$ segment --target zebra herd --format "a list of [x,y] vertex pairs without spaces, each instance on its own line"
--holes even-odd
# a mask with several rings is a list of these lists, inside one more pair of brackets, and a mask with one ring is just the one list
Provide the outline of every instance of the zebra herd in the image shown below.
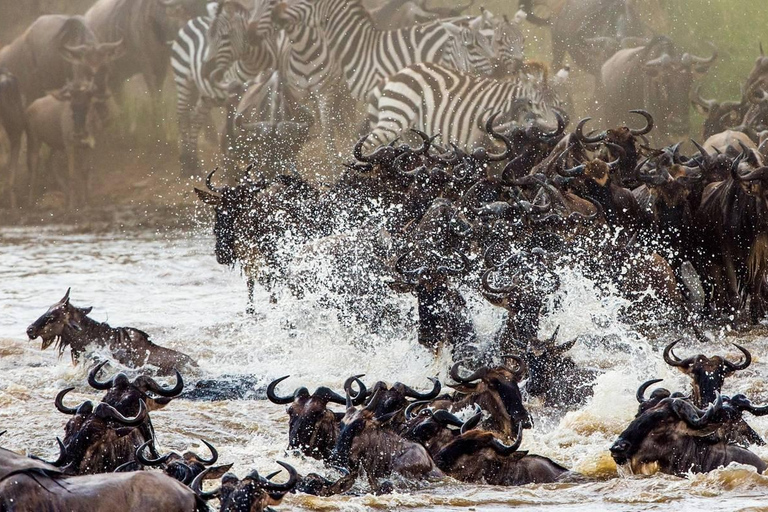
[[[454,16],[392,30],[380,30],[361,0],[257,0],[251,10],[232,0],[210,5],[208,15],[190,20],[180,31],[172,47],[172,67],[176,86],[180,144],[180,160],[183,172],[194,176],[199,170],[197,139],[213,108],[226,108],[228,121],[222,147],[225,152],[234,150],[237,129],[260,122],[296,121],[292,119],[274,120],[274,110],[292,111],[279,104],[292,100],[311,112],[311,124],[316,120],[332,157],[336,142],[353,126],[352,136],[370,132],[369,145],[387,143],[415,128],[431,133],[441,132],[446,139],[470,147],[482,144],[483,126],[492,113],[501,112],[498,123],[514,123],[519,115],[552,123],[554,110],[564,107],[556,80],[550,80],[545,67],[524,61],[524,38],[519,25],[526,16],[520,14],[511,20],[484,10],[476,17]],[[247,94],[247,89],[272,82],[263,76],[277,77],[286,85],[281,94]],[[244,97],[270,103],[254,108],[268,119],[231,119],[255,106],[243,105]],[[367,102],[367,116],[358,115],[358,102]],[[525,99],[526,109],[512,108]]]

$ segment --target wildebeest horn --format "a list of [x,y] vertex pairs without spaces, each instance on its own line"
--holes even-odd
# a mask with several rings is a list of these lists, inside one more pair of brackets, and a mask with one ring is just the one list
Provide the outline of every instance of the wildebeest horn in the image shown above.
[[225,188],[221,187],[217,188],[212,185],[212,178],[214,174],[218,169],[218,167],[214,169],[207,175],[207,176],[205,180],[205,184],[208,189],[212,192],[221,194]]
[[427,265],[423,265],[415,269],[407,269],[403,268],[404,258],[416,250],[414,248],[413,250],[406,252],[398,258],[396,262],[394,267],[396,272],[402,275],[412,277],[418,277],[427,270]]
[[429,400],[422,400],[413,402],[406,407],[405,412],[405,416],[406,420],[410,420],[414,418],[413,411],[418,406],[428,405],[432,402]]
[[114,382],[114,378],[102,382],[97,380],[96,376],[102,368],[109,362],[105,360],[100,363],[91,369],[89,372],[87,380],[88,384],[95,389],[100,390],[110,390]]
[[737,344],[733,343],[736,348],[742,352],[745,358],[744,361],[737,363],[733,363],[724,358],[724,363],[728,368],[730,370],[734,371],[743,370],[750,366],[752,359],[751,353],[745,348]]
[[689,99],[693,103],[702,107],[708,111],[716,107],[719,103],[715,100],[708,100],[702,97],[700,93],[701,88],[701,84],[698,84],[692,92]]
[[[53,466],[59,467],[65,463],[67,457],[66,449],[63,443],[59,437],[56,437],[57,444],[59,449],[59,454],[56,461],[52,462],[48,461],[36,456],[32,456],[30,457]],[[5,433],[5,431],[2,432]]]
[[209,467],[196,476],[190,485],[191,490],[201,499],[207,501],[212,499],[216,497],[220,494],[221,488],[219,487],[212,491],[202,491],[202,483],[206,478],[208,473],[214,469]]
[[652,385],[657,383],[663,381],[663,379],[653,379],[647,381],[640,385],[636,393],[636,398],[638,403],[642,404],[646,402],[645,395],[646,390]]
[[518,424],[518,428],[516,437],[515,442],[511,445],[506,445],[496,438],[493,439],[491,446],[495,452],[501,455],[506,456],[510,455],[518,450],[522,442],[523,433],[523,427],[522,422]]
[[463,434],[470,430],[474,429],[479,423],[483,416],[483,412],[479,405],[475,404],[476,411],[474,415],[465,421],[461,426],[460,434]]
[[204,465],[208,466],[213,464],[218,461],[219,456],[218,452],[213,445],[204,439],[200,439],[201,442],[206,445],[209,450],[211,454],[211,459],[204,459],[197,455],[197,460]]
[[[351,404],[356,406],[362,404],[366,399],[368,392],[366,387],[360,379],[365,374],[360,374],[349,377],[344,383],[343,388],[347,397],[348,395],[352,400]],[[357,383],[359,387],[359,391],[353,394],[352,383]],[[346,399],[340,403],[342,404],[346,404]]]
[[510,140],[503,135],[494,131],[493,127],[493,123],[500,113],[496,112],[489,117],[485,126],[486,132],[493,138],[502,141],[505,146],[505,151],[500,154],[487,153],[488,160],[493,161],[498,161],[505,160],[511,157],[514,152],[514,148]]
[[744,182],[762,180],[768,178],[768,166],[765,166],[751,171],[747,174],[743,176],[739,175],[737,170],[735,174],[739,180]]
[[77,408],[69,408],[63,404],[63,399],[66,394],[75,389],[74,387],[70,387],[60,391],[57,395],[54,402],[57,409],[64,414],[73,415],[77,414]]
[[184,383],[181,375],[178,370],[174,369],[176,380],[176,384],[171,388],[166,388],[157,383],[154,379],[147,377],[145,381],[149,390],[158,395],[165,397],[176,397],[183,391]]
[[443,273],[449,275],[459,275],[469,270],[471,264],[467,256],[462,252],[454,248],[454,253],[459,255],[461,262],[461,267],[453,267],[446,265],[438,265],[435,270],[435,271],[439,273]]
[[558,110],[552,110],[553,113],[556,119],[557,123],[557,127],[554,131],[550,132],[546,132],[542,130],[539,136],[539,140],[543,142],[548,142],[550,139],[559,138],[563,135],[567,124],[565,119],[562,115]]
[[675,355],[673,351],[674,346],[682,340],[682,338],[679,338],[666,346],[663,352],[663,358],[666,363],[671,366],[676,367],[687,367],[688,364]]
[[147,418],[147,409],[143,400],[139,400],[139,411],[133,418],[124,416],[113,407],[105,403],[99,403],[94,412],[94,414],[101,418],[114,420],[126,426],[137,426],[142,424]]
[[449,376],[457,382],[464,384],[470,384],[479,379],[482,379],[486,375],[488,371],[488,367],[482,367],[477,370],[467,377],[461,377],[459,373],[459,368],[463,363],[465,361],[459,361],[452,366],[449,372]]
[[383,146],[378,149],[371,154],[367,156],[363,154],[363,147],[365,143],[370,135],[370,133],[362,137],[355,145],[353,149],[353,155],[358,161],[366,163],[377,163],[377,158],[381,151],[387,150],[385,149],[392,146]]
[[707,58],[699,57],[695,55],[691,54],[685,54],[690,56],[690,62],[698,64],[705,64],[709,65],[715,62],[719,54],[716,46],[710,42],[709,45],[712,49],[712,55]]
[[420,130],[411,128],[411,131],[419,136],[422,140],[422,144],[421,148],[415,149],[411,151],[416,154],[427,154],[432,144],[432,143],[441,135],[437,134],[431,137],[424,132]]
[[630,129],[630,133],[635,136],[644,135],[648,133],[653,129],[654,125],[654,120],[650,113],[644,110],[640,109],[635,109],[628,112],[633,113],[643,116],[646,120],[646,126],[641,129]]
[[275,392],[275,389],[278,384],[283,381],[290,377],[290,375],[286,375],[273,381],[268,385],[267,390],[267,396],[270,401],[275,404],[282,405],[289,404],[294,401],[294,395],[283,397],[278,396]]
[[514,284],[502,287],[496,287],[490,283],[490,275],[497,269],[493,268],[488,268],[484,273],[482,277],[482,285],[485,290],[490,293],[496,295],[506,295],[514,291],[518,287]]
[[59,303],[64,304],[68,303],[70,297],[71,287],[69,287],[66,292],[64,296],[59,302]]
[[604,140],[607,136],[607,131],[604,131],[595,136],[588,136],[583,133],[584,126],[587,122],[591,120],[591,117],[586,117],[579,122],[576,128],[575,133],[577,139],[583,143],[588,144],[592,144],[600,142]]
[[730,404],[731,405],[742,411],[745,410],[749,412],[755,416],[763,416],[768,415],[768,406],[757,407],[752,405],[750,401],[743,394],[738,394],[731,397]]
[[158,466],[165,463],[171,457],[172,453],[166,454],[156,459],[152,459],[146,458],[143,454],[144,449],[149,445],[155,441],[151,438],[138,447],[135,453],[136,458],[142,465],[151,467]]
[[453,414],[448,411],[443,409],[440,409],[433,412],[433,418],[444,426],[449,425],[459,427],[463,426],[463,422]]
[[697,408],[687,400],[678,398],[673,400],[672,404],[672,408],[679,418],[685,422],[690,427],[694,429],[701,429],[709,425],[709,424],[722,407],[723,401],[722,395],[716,391],[716,402],[712,404],[704,411]]
[[288,492],[292,490],[295,486],[298,481],[298,473],[293,467],[288,464],[281,461],[277,461],[277,463],[288,471],[289,475],[289,479],[286,483],[282,484],[267,483],[263,486],[265,490],[273,492]]
[[314,396],[328,402],[344,405],[346,403],[346,399],[337,393],[330,389],[326,387],[319,387],[312,396]]
[[423,393],[418,392],[408,386],[404,386],[404,392],[405,396],[419,400],[431,400],[438,396],[442,388],[441,384],[437,378],[428,377],[428,378],[433,384],[433,390]]

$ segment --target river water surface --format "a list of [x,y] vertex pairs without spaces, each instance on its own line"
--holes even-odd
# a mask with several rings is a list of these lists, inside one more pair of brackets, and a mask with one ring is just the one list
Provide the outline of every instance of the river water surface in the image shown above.
[[[55,459],[56,443],[68,418],[55,410],[52,399],[63,387],[76,386],[67,401],[100,399],[85,381],[90,360],[73,367],[67,351],[60,360],[53,348],[43,352],[38,341],[28,341],[24,329],[70,288],[73,305],[94,307],[91,317],[115,326],[133,326],[149,332],[156,343],[185,352],[197,360],[200,367],[183,372],[187,383],[236,375],[253,376],[256,391],[275,377],[292,375],[280,388],[285,395],[298,386],[329,386],[341,392],[341,383],[352,373],[366,373],[365,382],[400,380],[418,389],[431,386],[426,377],[438,375],[445,383],[450,362],[445,356],[437,360],[418,345],[413,322],[415,299],[402,295],[392,299],[405,323],[373,335],[342,321],[334,311],[324,306],[323,291],[297,299],[284,292],[273,305],[265,291],[257,290],[256,315],[246,315],[245,284],[237,271],[216,264],[208,229],[168,231],[84,232],[61,226],[27,228],[0,228],[0,428],[3,447]],[[564,270],[560,308],[542,323],[543,334],[561,325],[560,340],[581,337],[571,353],[579,364],[601,370],[592,399],[579,410],[556,414],[530,402],[536,428],[526,431],[522,449],[547,456],[585,476],[585,482],[507,488],[462,484],[448,480],[385,496],[366,495],[362,481],[353,496],[322,498],[289,495],[277,510],[505,510],[631,511],[640,510],[768,510],[768,478],[756,474],[751,468],[735,466],[683,479],[663,475],[637,476],[618,470],[606,450],[633,417],[637,405],[633,396],[638,385],[649,378],[663,378],[665,387],[688,390],[685,376],[666,366],[660,356],[666,337],[651,341],[618,321],[622,299],[598,293],[587,278]],[[262,400],[194,401],[179,399],[152,415],[160,451],[200,449],[199,438],[209,439],[220,451],[220,463],[234,462],[233,471],[242,476],[255,468],[264,474],[280,468],[274,461],[286,460],[301,472],[327,472],[318,461],[287,453],[287,416],[283,408]],[[759,329],[748,335],[717,337],[709,344],[680,343],[678,355],[700,352],[738,357],[731,341],[745,344],[755,357],[751,367],[726,381],[724,393],[744,392],[756,403],[768,403],[766,337]],[[469,297],[481,339],[489,339],[504,319],[499,311],[476,297]],[[768,419],[748,418],[762,436],[768,435]],[[320,256],[312,263],[320,274],[327,265]],[[751,447],[766,460],[767,448]]]

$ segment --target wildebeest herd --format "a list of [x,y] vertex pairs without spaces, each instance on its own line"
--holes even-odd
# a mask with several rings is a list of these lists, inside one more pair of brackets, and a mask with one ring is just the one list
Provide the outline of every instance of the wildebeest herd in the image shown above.
[[[207,510],[209,501],[218,500],[222,511],[266,511],[290,492],[325,496],[364,491],[384,494],[445,478],[501,486],[583,481],[587,478],[548,458],[518,449],[535,420],[527,405],[534,398],[552,411],[572,411],[590,400],[599,370],[579,365],[568,353],[580,340],[558,341],[558,332],[542,334],[543,318],[558,311],[567,294],[562,269],[579,272],[601,289],[625,298],[621,320],[653,336],[673,333],[704,342],[706,326],[746,327],[760,323],[768,311],[768,122],[768,60],[762,49],[737,101],[706,100],[695,83],[719,58],[715,45],[708,56],[695,56],[643,22],[633,0],[522,1],[515,16],[459,16],[466,7],[439,10],[424,2],[395,0],[371,10],[359,0],[257,0],[254,5],[227,0],[206,5],[194,0],[99,0],[84,16],[44,15],[0,53],[0,119],[11,143],[6,193],[10,205],[33,203],[40,189],[39,145],[66,153],[68,175],[59,177],[70,208],[88,202],[88,178],[81,163],[119,107],[114,100],[126,78],[140,72],[154,94],[171,66],[176,87],[181,175],[202,178],[197,138],[216,107],[226,109],[219,168],[207,172],[195,195],[212,210],[217,263],[241,267],[248,281],[248,312],[255,312],[256,286],[265,287],[277,308],[287,296],[328,295],[320,301],[343,322],[373,334],[391,325],[414,327],[419,343],[441,360],[450,359],[450,394],[436,377],[426,392],[399,382],[366,382],[350,362],[349,378],[337,388],[281,390],[288,376],[271,381],[264,392],[272,403],[287,406],[288,449],[326,463],[327,473],[301,475],[286,462],[287,482],[254,471],[238,479],[207,440],[209,459],[192,452],[158,454],[150,414],[176,400],[226,400],[232,396],[209,383],[185,394],[181,370],[193,371],[199,364],[183,353],[156,345],[144,331],[97,322],[67,294],[27,329],[28,337],[70,352],[74,364],[91,350],[107,350],[120,365],[176,376],[170,388],[143,374],[133,379],[120,372],[104,381],[106,360],[89,369],[88,385],[106,393],[99,403],[65,404],[68,387],[55,396],[55,409],[69,416],[54,463],[0,450],[0,511],[55,510]],[[722,395],[725,380],[753,363],[750,350],[735,343],[741,358],[695,354],[681,359],[677,340],[664,343],[663,360],[691,378],[691,392],[652,387],[661,380],[648,380],[637,389],[638,414],[609,448],[613,460],[637,473],[657,471],[677,476],[710,471],[736,461],[763,472],[768,465],[748,447],[765,443],[743,416],[768,414],[743,394]],[[600,119],[571,120],[570,68],[563,65],[566,52],[574,65],[595,77]],[[550,27],[554,68],[525,58],[523,22]],[[470,301],[475,296],[504,311],[505,321],[489,341],[477,332]],[[313,136],[327,146],[325,169],[306,171],[297,158]],[[18,163],[23,133],[27,133],[28,188],[19,187]],[[708,117],[687,151],[691,105]],[[415,297],[413,321],[390,304],[398,293]],[[329,259],[329,271],[319,275],[307,261]],[[352,154],[343,165],[333,161],[339,146]],[[550,19],[535,14],[539,3],[550,6]],[[367,114],[355,117],[356,102],[366,102]],[[205,480],[220,480],[215,490],[204,490]],[[362,134],[350,144],[350,125]]]

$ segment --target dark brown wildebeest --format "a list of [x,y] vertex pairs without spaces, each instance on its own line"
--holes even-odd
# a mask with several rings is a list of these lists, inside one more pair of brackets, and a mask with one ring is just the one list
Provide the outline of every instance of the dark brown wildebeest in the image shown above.
[[740,124],[746,112],[748,105],[742,101],[729,101],[719,102],[715,100],[706,99],[700,95],[700,90],[701,86],[699,83],[695,88],[690,97],[691,103],[696,111],[705,117],[702,129],[702,137],[706,139],[713,135]]
[[688,138],[690,131],[690,112],[689,99],[695,78],[705,75],[717,58],[717,50],[708,58],[703,58],[687,53],[681,55],[672,41],[665,37],[657,37],[644,46],[620,50],[602,66],[600,99],[604,104],[604,118],[609,126],[621,126],[626,124],[627,106],[644,109],[652,115],[659,127],[652,137],[667,142],[661,138],[672,139]]
[[[318,459],[326,460],[330,455],[337,440],[339,428],[339,422],[344,413],[335,413],[327,407],[329,403],[344,405],[347,401],[344,397],[326,387],[317,388],[311,396],[306,387],[297,388],[292,395],[281,397],[275,391],[278,384],[290,376],[285,376],[271,382],[267,388],[267,397],[273,403],[281,405],[289,405],[287,412],[289,416],[289,448],[299,450],[306,455]],[[365,396],[355,398],[355,404],[363,403]]]
[[522,426],[520,426],[514,443],[509,446],[504,444],[490,432],[479,430],[473,430],[463,433],[449,443],[434,456],[435,464],[448,475],[461,481],[510,486],[556,482],[569,472],[566,468],[543,456],[531,455],[526,451],[517,451],[522,441]]
[[[382,417],[394,414],[388,421],[388,425],[395,428],[405,420],[404,410],[413,403],[408,400],[413,399],[422,401],[435,399],[439,394],[442,388],[441,383],[435,378],[429,378],[433,385],[432,390],[420,392],[403,383],[397,382],[390,386],[382,381],[378,381],[370,391],[361,386],[361,390],[355,395],[351,387],[352,380],[348,380],[345,384],[345,392],[359,401],[361,395],[370,399],[366,405],[367,409],[373,412],[374,417]],[[352,405],[360,405],[354,401]],[[354,380],[360,384],[359,379]]]
[[[120,92],[127,79],[140,73],[157,108],[159,97],[169,66],[171,53],[169,42],[173,41],[182,23],[193,17],[206,14],[205,0],[135,0],[128,2],[121,0],[98,0],[85,14],[85,22],[101,42],[112,42],[124,40],[125,53],[110,66],[109,81],[110,90]],[[152,112],[159,113],[156,107]]]
[[201,487],[203,481],[212,469],[208,468],[195,478],[191,486],[192,490],[203,500],[210,500],[218,497],[221,503],[220,512],[263,512],[269,510],[269,505],[278,505],[285,495],[293,490],[299,481],[299,476],[295,469],[286,463],[278,461],[278,464],[285,468],[289,474],[289,480],[283,484],[274,483],[269,480],[275,473],[266,478],[259,475],[257,471],[253,471],[241,479],[230,473],[223,476],[221,482],[221,486],[212,491],[203,491]]
[[[387,428],[382,427],[396,412],[382,417],[375,417],[372,409],[367,406],[363,408],[355,408],[348,396],[346,413],[341,423],[339,436],[331,457],[331,464],[348,470],[353,474],[357,474],[363,469],[373,490],[380,490],[379,479],[386,478],[395,473],[407,478],[418,480],[441,477],[442,473],[436,468],[428,452],[422,445],[404,438]],[[376,403],[378,399],[374,396],[370,403]]]
[[629,464],[634,474],[646,474],[657,469],[664,473],[683,476],[690,472],[697,473],[708,472],[734,462],[754,466],[761,474],[768,466],[757,455],[741,447],[729,443],[723,439],[713,439],[712,435],[723,425],[715,419],[724,404],[720,395],[704,412],[683,398],[664,398],[655,405],[648,408],[632,421],[610,448],[611,456],[618,465]]
[[732,162],[730,175],[726,180],[710,184],[704,189],[701,204],[696,214],[696,222],[702,231],[702,244],[711,256],[707,269],[708,277],[714,281],[714,296],[709,299],[714,307],[726,309],[726,314],[739,311],[748,299],[750,322],[757,323],[766,313],[765,283],[768,272],[767,258],[768,248],[768,167],[762,167],[754,151],[744,147],[740,156]]
[[111,43],[99,42],[82,16],[46,15],[40,17],[20,36],[0,51],[0,67],[4,67],[18,78],[20,88],[27,105],[44,96],[50,91],[61,88],[69,79],[82,80],[92,80],[99,70],[121,55],[125,48],[119,38]]
[[64,441],[58,440],[60,452],[58,460],[53,464],[61,468],[65,473],[74,475],[93,474],[113,471],[120,466],[134,459],[136,449],[146,440],[142,431],[148,420],[147,407],[143,401],[138,401],[138,413],[133,417],[126,417],[110,404],[102,402],[94,406],[91,401],[87,401],[74,408],[66,406],[63,402],[64,396],[75,388],[66,388],[57,395],[55,402],[56,407],[59,411],[73,417],[66,423]]
[[10,153],[7,164],[7,175],[6,188],[11,209],[17,208],[17,201],[16,180],[22,137],[26,130],[27,124],[22,95],[17,78],[5,68],[0,67],[0,125],[4,129],[10,144]]
[[94,149],[98,118],[97,112],[93,105],[97,92],[93,82],[69,82],[65,87],[33,102],[27,109],[26,114],[28,122],[28,158],[30,203],[34,202],[39,182],[47,182],[47,177],[40,176],[40,151],[42,145],[48,146],[52,153],[57,152],[64,155],[67,163],[65,176],[54,176],[63,186],[68,208],[84,205],[88,202],[90,179],[89,150]]
[[682,339],[678,339],[667,345],[663,352],[664,361],[669,365],[677,368],[691,378],[693,391],[692,398],[695,405],[702,408],[715,400],[717,394],[720,393],[725,379],[737,371],[744,370],[750,366],[752,359],[750,352],[743,347],[734,343],[735,347],[744,354],[744,360],[737,363],[732,362],[721,356],[708,357],[700,354],[680,360],[674,353],[673,349]]
[[31,341],[39,337],[43,340],[41,349],[45,351],[55,340],[60,355],[69,346],[73,363],[77,364],[80,356],[89,345],[106,346],[120,363],[130,367],[140,367],[148,364],[157,367],[161,374],[172,374],[178,366],[198,366],[190,357],[174,350],[158,346],[149,340],[149,334],[137,329],[128,327],[111,328],[108,324],[95,321],[87,316],[92,311],[92,307],[80,308],[70,304],[70,288],[64,297],[27,328],[27,335]]
[[[208,441],[201,440],[211,452],[211,459],[206,459],[191,451],[180,454],[176,452],[170,452],[156,458],[149,458],[143,454],[145,448],[154,443],[154,439],[149,439],[136,450],[136,461],[129,464],[134,467],[162,467],[164,473],[186,485],[190,485],[195,478],[218,460],[218,452]],[[207,475],[208,479],[218,479],[231,468],[232,463],[211,468]],[[126,471],[128,465],[124,463],[123,467],[117,469],[116,471]]]
[[28,458],[0,448],[0,510],[10,512],[64,511],[71,512],[145,512],[149,510],[168,512],[203,512],[209,509],[190,489],[179,482],[161,473],[143,472],[91,475],[69,477],[62,474],[61,470],[45,463]]
[[[433,457],[444,447],[459,435],[472,429],[479,423],[482,418],[483,413],[479,406],[475,406],[477,412],[464,422],[446,410],[442,409],[431,409],[429,401],[416,402],[407,408],[405,413],[406,421],[402,434],[404,438],[421,443]],[[412,409],[422,405],[427,406],[416,413],[412,413]]]
[[532,418],[524,406],[519,384],[526,372],[525,362],[517,356],[509,355],[506,359],[514,361],[517,366],[513,369],[503,366],[480,368],[467,377],[462,377],[459,373],[462,362],[454,364],[450,371],[450,376],[459,384],[451,385],[460,395],[451,400],[440,399],[433,402],[432,407],[459,411],[467,407],[476,405],[489,414],[480,424],[483,429],[495,432],[507,439],[514,439],[519,426],[527,429],[533,426]]

